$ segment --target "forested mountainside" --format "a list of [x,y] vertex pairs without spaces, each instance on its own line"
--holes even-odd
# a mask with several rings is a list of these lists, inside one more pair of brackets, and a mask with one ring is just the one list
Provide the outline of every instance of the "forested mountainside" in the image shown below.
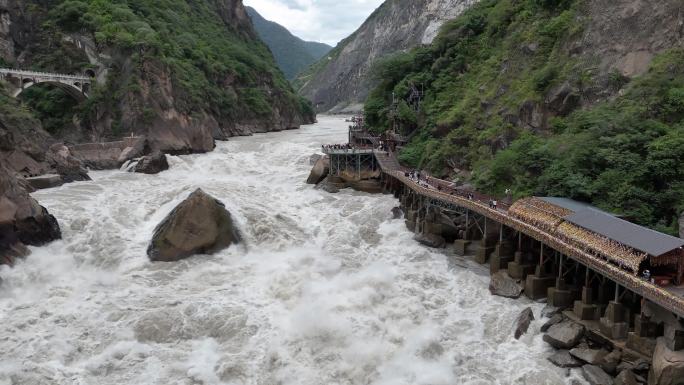
[[87,69],[96,74],[100,84],[92,90],[86,103],[77,104],[55,89],[36,87],[21,98],[35,109],[52,135],[76,142],[115,139],[132,134],[146,135],[152,147],[173,153],[201,152],[213,149],[213,140],[249,133],[294,128],[315,118],[308,102],[297,96],[275,63],[269,50],[258,38],[240,0],[211,0],[203,1],[167,0],[162,2],[154,0],[5,0],[0,3],[0,66],[64,73],[84,73]]
[[326,44],[317,42],[305,41],[293,35],[291,32],[281,25],[265,19],[253,7],[246,7],[247,12],[251,19],[255,29],[259,36],[265,42],[272,52],[278,65],[288,79],[292,79],[299,73],[307,68],[330,51],[332,47]]
[[[678,214],[684,209],[684,8],[682,1],[610,0],[484,0],[447,24],[432,45],[394,56],[376,67],[380,83],[365,103],[368,122],[377,130],[387,129],[393,116],[401,128],[412,133],[412,141],[400,154],[402,161],[462,183],[470,183],[487,192],[501,195],[510,187],[516,196],[541,195],[565,196],[589,202],[660,230],[676,234]],[[425,96],[417,113],[403,98],[408,97],[412,86],[424,88]],[[392,92],[401,100],[392,108]]]
[[442,24],[460,14],[478,0],[387,0],[370,16],[358,30],[338,44],[331,52],[298,76],[294,83],[298,92],[316,104],[317,110],[334,112],[351,111],[360,111],[369,91],[377,84],[370,75],[370,69],[377,60],[393,53],[431,42]]

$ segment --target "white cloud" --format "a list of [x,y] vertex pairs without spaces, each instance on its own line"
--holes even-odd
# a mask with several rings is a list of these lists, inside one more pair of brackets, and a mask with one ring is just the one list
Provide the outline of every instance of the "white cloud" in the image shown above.
[[244,4],[253,7],[265,18],[284,26],[295,35],[305,40],[324,42],[333,46],[356,30],[375,9],[381,4],[384,0],[244,0]]

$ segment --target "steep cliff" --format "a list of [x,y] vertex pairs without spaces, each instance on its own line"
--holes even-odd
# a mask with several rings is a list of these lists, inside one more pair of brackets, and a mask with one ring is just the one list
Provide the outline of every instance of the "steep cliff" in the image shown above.
[[431,42],[444,22],[457,16],[478,0],[387,0],[373,13],[357,31],[341,42],[325,57],[297,77],[295,87],[301,95],[305,96],[315,104],[318,111],[328,111],[359,110],[368,93],[376,83],[370,73],[371,66],[379,59],[393,53]]
[[260,15],[254,8],[246,7],[247,12],[251,19],[255,29],[261,39],[265,42],[272,52],[278,65],[288,79],[292,79],[299,73],[321,58],[333,48],[328,45],[323,43],[305,41],[295,36],[284,27],[274,22],[267,20]]
[[53,141],[47,132],[42,129],[39,122],[24,108],[0,88],[0,264],[12,264],[16,257],[25,256],[28,252],[26,245],[41,245],[62,237],[56,220],[28,194],[32,190],[21,174],[27,175],[50,172],[58,174],[56,158],[49,148]]
[[[117,139],[131,134],[146,135],[152,148],[174,153],[201,152],[213,149],[215,139],[260,132],[295,128],[314,119],[311,108],[297,96],[276,66],[268,49],[258,38],[240,0],[211,0],[199,2],[182,0],[165,1],[139,0],[108,2],[92,0],[2,0],[0,4],[0,56],[5,65],[27,69],[68,73],[94,72],[100,82],[87,101],[76,108],[76,117],[70,120],[74,127],[54,133],[74,141],[97,141]],[[43,114],[51,116],[56,107],[38,105],[44,108]]]
[[[676,234],[678,214],[684,207],[682,155],[684,139],[684,6],[680,0],[649,1],[645,0],[596,1],[574,0],[483,0],[459,17],[447,23],[433,44],[385,60],[376,69],[383,79],[365,103],[368,121],[375,129],[382,130],[396,124],[413,138],[399,155],[404,162],[462,183],[474,183],[480,190],[499,195],[509,188],[518,196],[535,195],[565,196],[593,203],[605,209],[618,212],[639,223]],[[419,106],[409,98],[413,86],[418,86],[426,92]],[[392,105],[392,94],[400,100],[396,106]]]

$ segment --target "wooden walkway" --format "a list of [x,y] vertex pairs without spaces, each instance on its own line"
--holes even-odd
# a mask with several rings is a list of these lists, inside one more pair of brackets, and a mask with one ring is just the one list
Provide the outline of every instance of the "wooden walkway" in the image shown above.
[[[650,283],[602,259],[588,253],[579,248],[564,241],[552,233],[546,231],[509,215],[506,208],[501,206],[497,209],[489,208],[488,200],[474,199],[469,199],[465,196],[448,193],[431,188],[424,187],[404,175],[408,170],[402,167],[394,157],[383,151],[376,151],[376,158],[383,173],[396,179],[415,192],[420,195],[456,205],[470,210],[509,227],[537,240],[599,273],[635,293],[679,315],[684,318],[684,298],[676,288],[669,290]],[[435,180],[446,185],[446,181]]]

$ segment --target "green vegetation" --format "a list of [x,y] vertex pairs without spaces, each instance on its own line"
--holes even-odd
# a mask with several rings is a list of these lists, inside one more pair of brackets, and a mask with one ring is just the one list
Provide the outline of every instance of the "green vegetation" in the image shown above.
[[[301,112],[304,104],[275,65],[270,51],[244,27],[246,20],[224,19],[222,15],[228,14],[231,3],[211,1],[159,0],[32,0],[29,6],[43,22],[33,63],[35,69],[65,72],[80,72],[92,67],[84,53],[63,38],[74,33],[93,37],[100,50],[113,56],[107,84],[93,91],[90,99],[81,113],[84,120],[97,111],[107,110],[120,117],[119,105],[123,100],[164,99],[155,93],[166,92],[159,89],[168,80],[173,86],[173,107],[186,114],[210,114],[220,121],[270,117],[276,103],[281,110],[289,108]],[[140,105],[136,115],[141,122],[151,119],[145,105]],[[52,98],[52,105],[42,105],[44,111],[55,111],[65,101]],[[145,84],[152,84],[152,90],[145,90]],[[169,73],[170,79],[156,78]],[[143,104],[130,101],[129,105]],[[272,89],[272,94],[265,87]]]
[[44,129],[51,134],[60,137],[63,130],[73,127],[73,115],[78,112],[79,105],[78,101],[61,89],[45,84],[39,84],[31,87],[22,92],[20,97],[30,107],[34,114],[42,123]]
[[[400,155],[401,160],[413,166],[426,168],[442,177],[456,177],[454,168],[472,170],[472,183],[486,193],[499,194],[511,187],[517,196],[538,195],[564,196],[592,203],[602,208],[620,213],[637,222],[670,233],[676,233],[678,215],[684,207],[684,51],[673,50],[658,57],[649,73],[632,81],[617,73],[601,78],[591,64],[569,57],[566,44],[582,32],[581,0],[485,0],[445,26],[432,46],[413,50],[385,60],[376,70],[381,85],[368,97],[366,108],[368,121],[376,131],[388,128],[392,93],[405,98],[411,84],[424,84],[426,92],[422,112],[416,119],[418,128],[411,142]],[[598,87],[624,91],[618,98],[578,110],[578,103]],[[571,91],[558,105],[548,104],[547,121],[535,109],[564,87]],[[410,128],[411,121],[399,113],[399,123]]]

